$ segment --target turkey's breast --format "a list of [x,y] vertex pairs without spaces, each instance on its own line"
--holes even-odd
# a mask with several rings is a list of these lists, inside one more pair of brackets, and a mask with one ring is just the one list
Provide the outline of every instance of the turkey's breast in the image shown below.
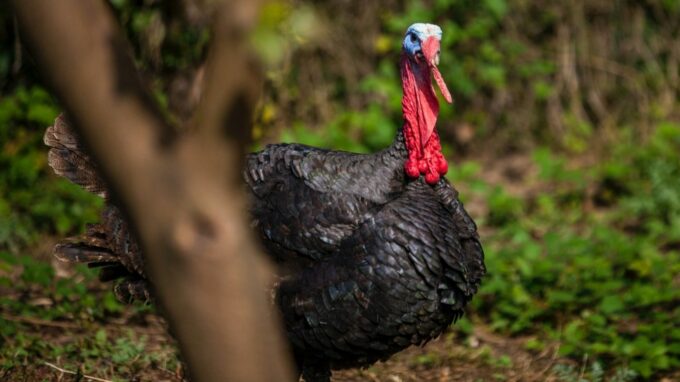
[[[403,193],[360,224],[350,235],[344,238],[335,252],[282,282],[277,293],[277,303],[283,315],[289,338],[298,352],[329,360],[335,368],[349,367],[368,364],[387,357],[413,344],[421,344],[439,335],[462,313],[462,309],[471,297],[470,287],[477,282],[471,278],[468,258],[481,256],[481,249],[476,238],[462,238],[448,208],[444,205],[434,189],[421,180],[408,183]],[[472,248],[479,253],[466,253]],[[476,243],[471,246],[467,244],[470,239]]]

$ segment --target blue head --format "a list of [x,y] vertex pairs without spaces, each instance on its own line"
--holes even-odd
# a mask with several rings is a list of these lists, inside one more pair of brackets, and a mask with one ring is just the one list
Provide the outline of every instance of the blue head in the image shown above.
[[452,98],[438,68],[440,52],[440,44],[442,36],[442,31],[440,27],[434,24],[420,23],[415,23],[408,28],[403,42],[403,52],[408,58],[412,65],[405,65],[404,69],[408,71],[413,71],[428,75],[428,84],[431,75],[440,89],[444,98],[448,103],[452,103]]
[[415,23],[408,28],[403,42],[403,50],[410,58],[419,63],[424,61],[431,65],[438,65],[439,59],[439,48],[442,35],[442,31],[440,27],[434,24],[422,23]]

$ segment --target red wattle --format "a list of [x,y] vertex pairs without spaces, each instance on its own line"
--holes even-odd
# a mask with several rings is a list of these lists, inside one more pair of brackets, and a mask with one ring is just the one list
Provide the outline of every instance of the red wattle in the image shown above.
[[421,174],[425,174],[428,170],[429,168],[428,163],[424,160],[420,160],[418,166],[419,171]]
[[439,174],[441,175],[445,175],[448,171],[448,165],[447,161],[443,158],[442,157],[439,161],[439,167],[438,165]]
[[428,184],[436,184],[439,180],[448,170],[448,166],[441,152],[440,138],[434,128],[439,110],[439,106],[432,86],[429,69],[425,62],[414,72],[408,57],[404,54],[401,61],[401,73],[403,90],[402,107],[405,121],[403,131],[406,147],[408,151],[408,160],[405,161],[404,168],[406,175],[410,178],[417,178],[422,174]]
[[420,174],[420,172],[416,161],[413,161],[409,159],[405,163],[404,168],[407,175],[411,178],[417,178]]
[[435,185],[439,180],[440,178],[439,174],[432,172],[430,172],[425,175],[425,179],[427,183],[431,185]]

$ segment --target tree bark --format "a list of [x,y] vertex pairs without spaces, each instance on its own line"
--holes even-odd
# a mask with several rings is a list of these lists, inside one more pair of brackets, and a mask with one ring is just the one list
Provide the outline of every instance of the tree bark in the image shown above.
[[[190,129],[185,132],[177,132],[163,120],[147,94],[132,61],[129,48],[106,5],[100,1],[64,0],[15,0],[14,4],[22,36],[42,73],[52,86],[109,184],[113,196],[131,221],[143,246],[150,276],[160,303],[178,340],[193,381],[273,381],[293,379],[290,364],[267,294],[265,275],[268,267],[254,242],[248,225],[240,175],[242,149],[249,130],[250,116],[258,86],[245,39],[248,29],[254,24],[257,6],[246,0],[221,5],[217,13],[214,48],[209,58],[205,95],[198,107]],[[236,44],[226,49],[225,32],[236,31]]]

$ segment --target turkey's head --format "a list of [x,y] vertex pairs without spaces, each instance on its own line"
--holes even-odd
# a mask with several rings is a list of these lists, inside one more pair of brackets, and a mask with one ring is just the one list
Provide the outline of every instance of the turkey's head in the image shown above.
[[428,183],[435,184],[447,172],[448,166],[441,152],[441,148],[438,136],[434,131],[439,109],[439,104],[432,85],[433,78],[447,103],[452,103],[452,97],[438,69],[442,31],[440,27],[433,24],[417,23],[410,26],[407,30],[402,46],[401,72],[403,91],[402,107],[405,121],[404,134],[409,155],[404,167],[407,175],[412,178],[417,178],[423,174]]
[[[438,69],[440,53],[440,44],[442,36],[442,31],[440,27],[434,24],[420,23],[415,23],[408,28],[403,42],[403,50],[411,62],[413,71],[424,71],[430,76],[434,78],[443,96],[448,103],[452,103],[452,97]],[[425,75],[426,73],[420,73]]]

